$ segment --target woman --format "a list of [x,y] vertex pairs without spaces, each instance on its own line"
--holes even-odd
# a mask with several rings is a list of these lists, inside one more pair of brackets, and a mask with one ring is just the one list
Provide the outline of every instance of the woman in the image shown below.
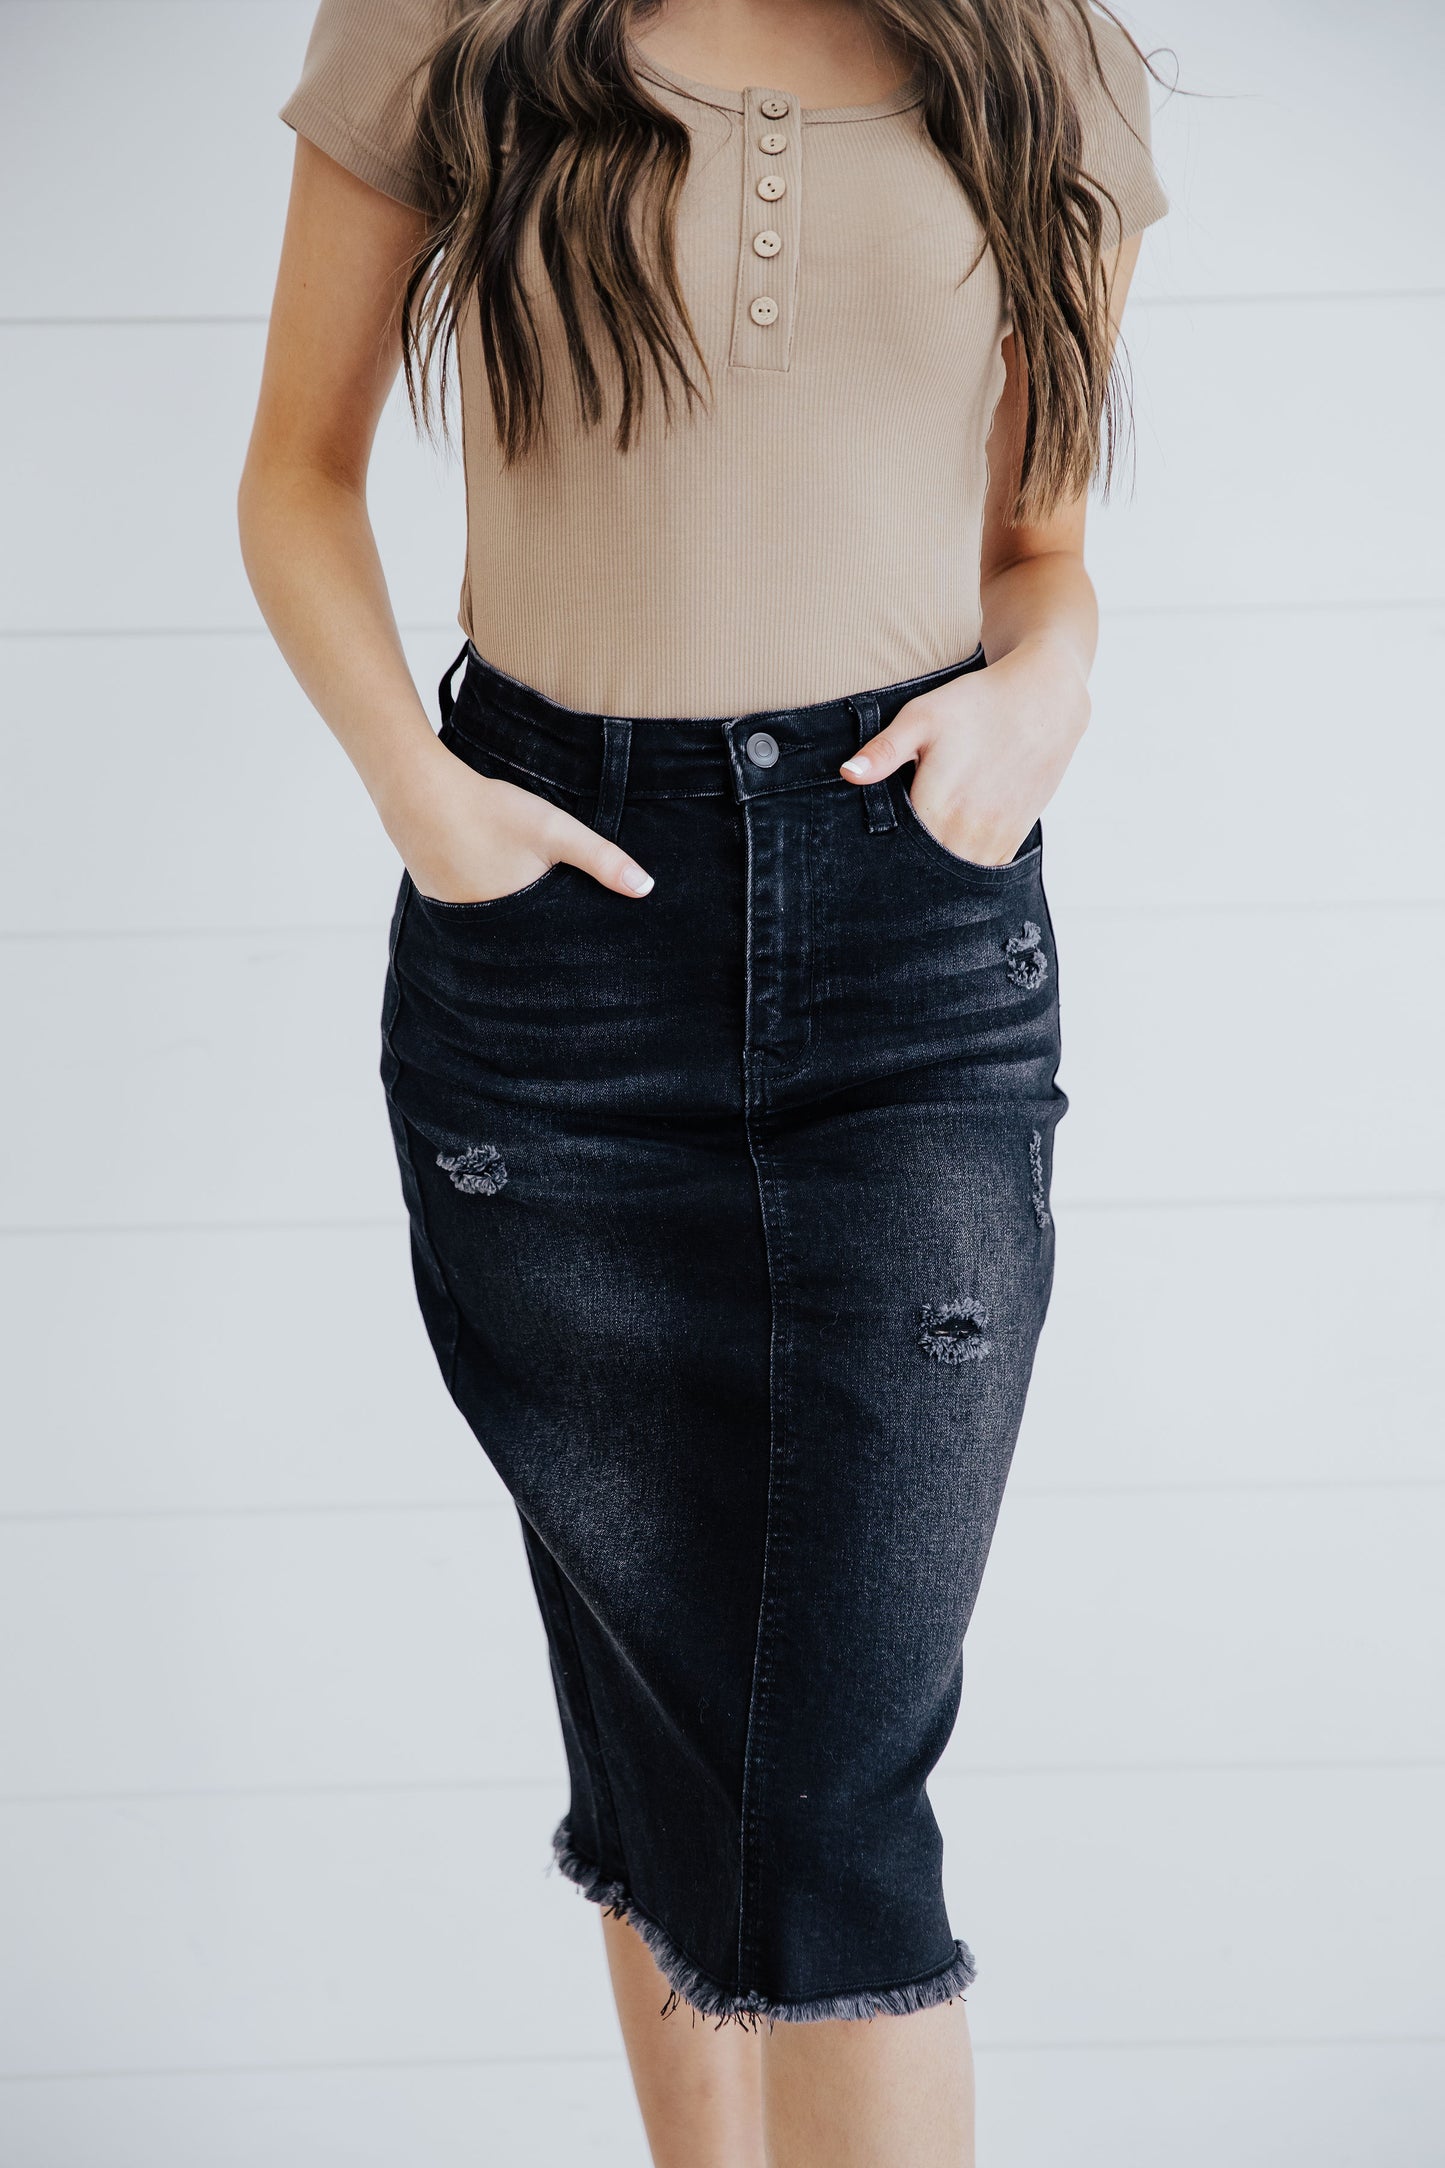
[[[1037,821],[1085,727],[1096,608],[1082,560],[1085,491],[1114,417],[1110,355],[1142,228],[1166,208],[1149,160],[1145,65],[1124,32],[1077,0],[323,0],[288,119],[300,137],[263,388],[240,501],[246,564],[289,664],[354,761],[404,862],[384,1005],[383,1062],[422,1308],[450,1389],[516,1499],[550,1647],[573,1790],[556,1855],[602,1912],[613,1985],[654,2158],[664,2168],[960,2163],[972,2157],[966,1950],[947,1922],[926,1780],[954,1724],[965,1632],[993,1529],[1051,1283],[1058,984]],[[402,357],[417,402],[454,350],[469,502],[461,688],[444,680],[437,737],[408,675],[364,505],[371,436]]]

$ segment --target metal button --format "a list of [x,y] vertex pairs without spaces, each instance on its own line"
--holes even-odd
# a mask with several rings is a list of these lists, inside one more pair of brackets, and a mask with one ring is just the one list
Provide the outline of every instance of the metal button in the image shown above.
[[745,748],[748,759],[759,768],[768,769],[777,763],[779,756],[779,747],[777,742],[769,733],[759,732],[749,736]]
[[775,96],[770,96],[760,102],[760,111],[770,119],[778,119],[786,116],[789,110],[788,100]]
[[776,256],[780,252],[782,245],[782,238],[775,230],[765,229],[754,236],[752,243],[753,251],[760,257],[768,258]]
[[758,139],[758,148],[767,155],[779,155],[786,151],[789,141],[785,134],[775,131],[762,134]]
[[757,195],[767,201],[772,202],[780,199],[786,194],[786,182],[779,176],[772,174],[764,174],[756,184]]
[[777,319],[779,312],[778,304],[772,297],[760,296],[752,301],[749,308],[749,315],[754,324],[765,327],[773,324]]

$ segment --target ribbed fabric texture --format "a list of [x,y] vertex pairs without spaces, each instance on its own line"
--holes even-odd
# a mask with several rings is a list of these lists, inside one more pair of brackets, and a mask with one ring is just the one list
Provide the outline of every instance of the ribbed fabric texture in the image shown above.
[[[549,441],[510,470],[500,462],[475,327],[465,327],[459,359],[469,521],[460,621],[485,658],[559,702],[588,711],[638,717],[728,715],[815,701],[943,668],[977,647],[987,432],[1005,376],[1000,344],[1008,327],[993,257],[980,259],[978,220],[925,135],[916,88],[865,108],[801,111],[786,84],[731,93],[647,64],[651,90],[690,127],[693,153],[678,216],[682,282],[712,380],[705,407],[664,420],[660,399],[650,401],[640,441],[620,455],[608,428],[584,429],[573,406],[562,331],[534,245],[523,268],[536,307],[548,387]],[[437,0],[322,0],[299,84],[281,117],[362,179],[405,202],[418,203],[411,152],[414,72],[443,25]],[[1095,28],[1120,118],[1080,63],[1075,80],[1086,127],[1086,170],[1119,200],[1125,237],[1168,209],[1150,159],[1147,78],[1126,42],[1100,17]],[[751,244],[763,232],[781,245],[760,256]],[[782,195],[757,192],[767,176],[783,180]]]

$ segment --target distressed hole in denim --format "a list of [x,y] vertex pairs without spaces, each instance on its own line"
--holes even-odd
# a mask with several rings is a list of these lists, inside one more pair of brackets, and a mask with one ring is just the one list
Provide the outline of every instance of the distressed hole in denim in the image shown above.
[[1025,921],[1020,933],[1008,937],[1004,944],[1008,976],[1013,983],[1027,990],[1034,990],[1044,983],[1048,970],[1048,959],[1042,948],[1042,931],[1035,922]]
[[940,1304],[924,1304],[919,1311],[918,1345],[932,1359],[949,1366],[980,1360],[989,1354],[991,1345],[986,1336],[988,1313],[982,1304],[969,1297]]
[[497,1148],[487,1143],[470,1147],[457,1155],[438,1153],[435,1164],[447,1174],[456,1189],[463,1194],[489,1196],[496,1194],[505,1184],[508,1178],[506,1167]]
[[1031,1133],[1029,1148],[1030,1182],[1031,1203],[1037,1225],[1042,1230],[1051,1224],[1051,1216],[1046,1197],[1043,1158],[1043,1142],[1041,1134],[1036,1130]]

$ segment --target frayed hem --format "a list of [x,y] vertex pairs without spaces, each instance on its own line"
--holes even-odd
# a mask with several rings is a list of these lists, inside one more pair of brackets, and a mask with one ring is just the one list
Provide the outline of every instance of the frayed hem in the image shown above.
[[795,2002],[775,2001],[754,1992],[741,1995],[727,1991],[685,1957],[663,1928],[636,1905],[624,1883],[610,1879],[573,1847],[565,1820],[555,1831],[552,1846],[557,1869],[588,1899],[609,1915],[628,1921],[653,1956],[671,1991],[661,2013],[666,2016],[680,2003],[720,2025],[734,2023],[755,2029],[762,2024],[871,2019],[879,2015],[909,2015],[962,1997],[977,1975],[973,1956],[963,1943],[955,1942],[953,1960],[939,1971],[920,1980],[875,1990],[858,1990]]

